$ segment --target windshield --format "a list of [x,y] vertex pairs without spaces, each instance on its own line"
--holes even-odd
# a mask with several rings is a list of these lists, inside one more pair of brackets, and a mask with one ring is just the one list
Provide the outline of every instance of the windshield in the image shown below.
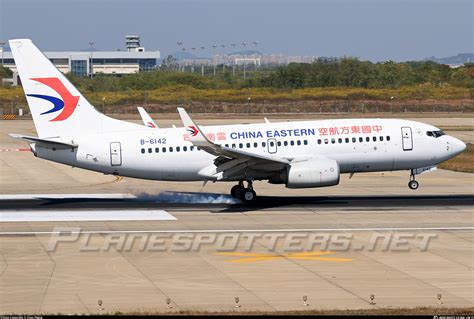
[[442,136],[445,135],[447,135],[441,130],[437,130],[439,131],[427,131],[426,134],[431,137],[437,138]]

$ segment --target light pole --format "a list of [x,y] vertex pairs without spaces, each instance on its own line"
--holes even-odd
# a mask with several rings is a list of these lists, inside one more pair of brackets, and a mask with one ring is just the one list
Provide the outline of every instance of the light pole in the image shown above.
[[215,78],[216,75],[216,54],[215,54],[217,46],[215,43],[213,46],[212,44],[213,50],[213,74]]
[[193,47],[191,49],[193,53],[192,62],[192,73],[194,73],[195,63],[195,59],[194,52],[196,49],[197,48]]
[[[185,65],[186,67],[185,63],[183,63],[182,70],[183,73],[185,70]],[[183,47],[182,50],[184,53],[186,50],[186,48]]]
[[[235,56],[232,62],[233,70],[233,76],[235,76],[235,68],[236,66],[235,63],[236,65],[235,60]],[[231,43],[231,45],[233,48],[234,50],[235,48],[237,44],[238,43]]]
[[[246,58],[245,49],[244,51],[244,55],[243,53],[244,59],[243,57],[244,67],[244,79],[246,79]],[[242,46],[244,47],[244,50],[247,44],[246,42],[242,42]]]
[[89,42],[90,48],[90,77],[93,78],[93,45],[96,43],[92,42]]
[[[226,46],[225,44],[221,44],[221,46],[223,50],[223,58],[225,55],[225,46]],[[223,61],[223,67],[222,71],[223,69],[223,75],[225,72],[225,58]]]
[[[178,50],[180,49],[182,44],[184,43],[180,41],[177,42]],[[178,59],[178,72],[181,71],[181,64]]]
[[[256,49],[257,51],[258,41],[253,41],[252,43],[253,43],[255,47],[255,51]],[[257,64],[255,60],[255,71],[257,68]]]
[[[201,63],[201,76],[204,77],[204,64],[202,60]],[[201,50],[205,50],[205,46],[201,46]]]

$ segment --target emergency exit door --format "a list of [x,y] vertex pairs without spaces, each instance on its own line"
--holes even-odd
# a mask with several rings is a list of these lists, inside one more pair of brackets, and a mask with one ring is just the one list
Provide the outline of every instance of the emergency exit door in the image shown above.
[[268,153],[273,154],[275,154],[277,151],[277,140],[272,138],[273,139],[268,139],[267,144]]
[[111,142],[110,145],[110,152],[111,166],[120,166],[122,163],[121,146],[120,142]]
[[404,151],[409,151],[413,150],[413,140],[411,127],[403,127],[401,128],[402,138],[402,146]]

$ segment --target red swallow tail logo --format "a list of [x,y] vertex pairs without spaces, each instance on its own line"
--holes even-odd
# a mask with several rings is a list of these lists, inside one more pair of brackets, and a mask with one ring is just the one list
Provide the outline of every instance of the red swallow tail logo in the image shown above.
[[61,121],[65,120],[70,117],[75,110],[77,106],[79,100],[79,96],[73,96],[59,79],[54,77],[49,78],[31,78],[31,80],[39,82],[51,88],[55,91],[60,95],[61,99],[51,96],[47,95],[35,94],[27,94],[27,96],[35,97],[46,100],[53,103],[54,107],[46,112],[41,113],[41,115],[52,113],[56,112],[61,111],[56,117],[49,121]]
[[199,133],[198,129],[194,126],[188,126],[187,131],[190,135],[194,137],[195,136]]
[[156,125],[152,122],[146,122],[146,126],[153,128],[156,128]]

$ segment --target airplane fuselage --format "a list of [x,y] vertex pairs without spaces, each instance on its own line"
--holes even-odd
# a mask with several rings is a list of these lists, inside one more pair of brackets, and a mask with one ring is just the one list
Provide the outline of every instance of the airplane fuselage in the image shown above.
[[[340,119],[332,120],[282,122],[235,125],[209,126],[202,127],[203,132],[209,139],[218,144],[258,154],[287,159],[291,162],[321,156],[337,161],[341,173],[349,173],[404,170],[434,166],[458,154],[461,147],[456,139],[446,135],[437,137],[428,135],[428,132],[440,131],[437,127],[414,121],[391,119]],[[35,147],[35,153],[38,157],[73,166],[104,173],[144,179],[171,181],[188,181],[213,180],[204,171],[217,157],[195,147],[189,140],[189,132],[184,128],[167,128],[153,129],[145,127],[140,127],[127,133],[111,132],[69,138],[80,146],[73,150]],[[231,180],[250,179],[258,180],[270,178],[274,173],[267,173],[260,171],[247,171],[245,176],[239,176]]]

